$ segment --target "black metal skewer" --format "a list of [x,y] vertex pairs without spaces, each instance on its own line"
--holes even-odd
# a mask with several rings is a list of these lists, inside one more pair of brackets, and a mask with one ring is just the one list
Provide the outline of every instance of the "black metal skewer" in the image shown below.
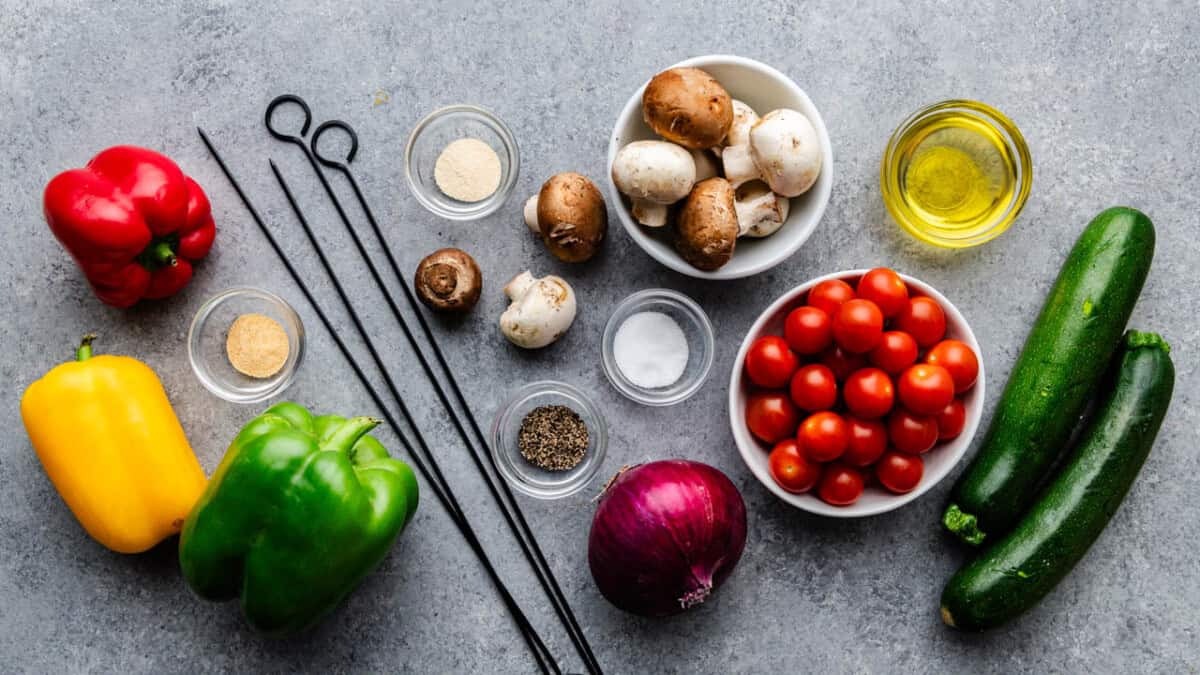
[[[414,434],[425,457],[418,453],[377,391],[371,383],[312,293],[279,245],[232,173],[203,130],[197,127],[202,140],[215,159],[272,248],[315,311],[359,379],[408,452],[414,463],[481,562],[521,631],[526,643],[537,662],[541,672],[561,674],[561,670],[546,646],[499,576],[484,550],[419,430],[416,426],[400,394],[336,278],[330,275],[354,322]],[[289,189],[273,163],[272,168],[286,195],[328,271],[328,264],[310,229],[300,213]],[[433,468],[432,473],[426,463],[426,459]]]
[[[350,136],[351,146],[345,162],[352,161],[358,149],[357,135],[347,123],[337,120],[323,122],[313,133],[310,150],[303,140],[311,121],[311,111],[303,100],[293,94],[276,97],[267,107],[264,121],[270,133],[276,138],[300,147],[320,180],[358,251],[379,288],[452,422],[526,557],[589,672],[602,675],[602,670],[526,519],[507,483],[501,479],[495,481],[484,467],[480,455],[486,457],[492,471],[499,475],[494,459],[486,449],[488,444],[406,280],[402,274],[373,213],[347,164],[321,156],[317,147],[320,135],[331,127],[341,129]],[[459,404],[465,412],[479,445],[486,450],[482,453],[475,446],[403,316],[391,293],[328,181],[317,164],[318,160],[342,173],[348,180],[401,288]],[[278,106],[289,102],[300,105],[305,115],[300,136],[282,133],[272,126],[272,114]]]

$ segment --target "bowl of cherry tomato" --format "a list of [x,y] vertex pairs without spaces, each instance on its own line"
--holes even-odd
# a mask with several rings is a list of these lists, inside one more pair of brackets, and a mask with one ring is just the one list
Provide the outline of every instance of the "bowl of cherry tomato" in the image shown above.
[[740,455],[760,482],[786,502],[809,512],[836,517],[860,517],[888,512],[916,499],[942,480],[964,455],[978,427],[984,405],[985,377],[979,344],[962,314],[938,291],[922,281],[886,268],[839,272],[814,279],[780,296],[759,316],[742,343],[731,375],[729,402],[731,426]]

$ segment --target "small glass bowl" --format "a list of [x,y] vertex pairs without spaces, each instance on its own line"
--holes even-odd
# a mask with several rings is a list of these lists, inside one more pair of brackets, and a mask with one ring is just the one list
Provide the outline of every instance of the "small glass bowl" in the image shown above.
[[[649,406],[669,406],[684,401],[698,391],[705,381],[713,364],[715,348],[713,328],[705,312],[690,298],[678,292],[666,289],[648,289],[634,293],[623,300],[613,312],[606,325],[602,341],[602,361],[605,374],[616,389],[630,399]],[[622,373],[615,360],[614,342],[617,331],[628,317],[646,311],[662,312],[672,318],[684,333],[688,346],[688,361],[684,372],[676,382],[665,387],[645,388],[633,383]]]
[[[583,489],[597,473],[606,453],[608,435],[606,423],[599,409],[582,391],[566,383],[554,381],[537,381],[524,386],[514,392],[505,402],[493,421],[491,451],[499,471],[510,484],[522,493],[541,499],[557,499],[571,495]],[[518,437],[521,424],[526,415],[534,409],[546,405],[563,405],[577,413],[585,424],[589,433],[589,446],[582,461],[572,469],[565,471],[547,471],[525,460],[518,447]]]
[[[988,242],[1006,231],[1014,222],[1025,204],[1031,189],[1033,168],[1029,149],[1021,132],[1011,120],[995,108],[980,102],[956,99],[939,102],[918,110],[902,122],[890,138],[881,163],[880,178],[883,201],[894,220],[911,235],[924,242],[946,248],[968,248]],[[927,222],[908,204],[904,196],[904,176],[909,157],[904,154],[904,148],[916,145],[910,143],[912,135],[924,133],[921,129],[934,120],[950,116],[965,116],[994,135],[1000,142],[1013,167],[1011,177],[1015,187],[1012,198],[996,216],[989,221],[961,229],[946,228]]]
[[[410,134],[405,151],[405,175],[410,188],[417,200],[429,211],[444,218],[463,221],[481,218],[499,209],[511,194],[517,180],[520,162],[517,144],[509,128],[497,117],[488,111],[476,106],[461,104],[435,110],[420,121]],[[488,144],[500,159],[501,177],[499,185],[493,194],[477,202],[465,202],[454,199],[443,193],[436,184],[434,173],[437,158],[449,143],[464,138],[475,138]]]
[[[196,313],[189,329],[187,341],[189,361],[196,376],[209,391],[228,401],[246,404],[259,402],[284,391],[292,382],[304,348],[304,327],[298,314],[281,298],[267,291],[250,287],[241,287],[227,290],[206,301]],[[287,333],[289,344],[288,357],[279,372],[268,378],[253,378],[239,372],[230,364],[226,351],[226,339],[228,330],[236,318],[247,313],[263,314],[277,321]]]

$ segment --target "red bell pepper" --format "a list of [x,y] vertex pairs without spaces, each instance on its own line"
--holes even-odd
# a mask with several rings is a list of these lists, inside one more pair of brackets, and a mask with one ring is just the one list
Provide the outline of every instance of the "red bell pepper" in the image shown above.
[[96,155],[85,168],[68,170],[51,179],[44,193],[44,213],[50,229],[79,265],[96,295],[107,304],[127,308],[143,298],[165,298],[181,290],[192,278],[192,262],[207,256],[216,234],[209,201],[200,186],[166,156],[148,149],[131,146],[115,146]]

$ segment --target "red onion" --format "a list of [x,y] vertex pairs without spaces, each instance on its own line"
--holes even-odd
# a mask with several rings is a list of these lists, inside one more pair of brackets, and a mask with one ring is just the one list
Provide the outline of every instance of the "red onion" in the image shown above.
[[678,613],[703,602],[732,572],[744,549],[747,528],[745,506],[735,486],[722,472],[705,464],[684,460],[668,460],[639,465],[617,474],[603,493],[590,530],[588,556],[592,575],[604,597],[619,608],[643,616],[661,616]]

